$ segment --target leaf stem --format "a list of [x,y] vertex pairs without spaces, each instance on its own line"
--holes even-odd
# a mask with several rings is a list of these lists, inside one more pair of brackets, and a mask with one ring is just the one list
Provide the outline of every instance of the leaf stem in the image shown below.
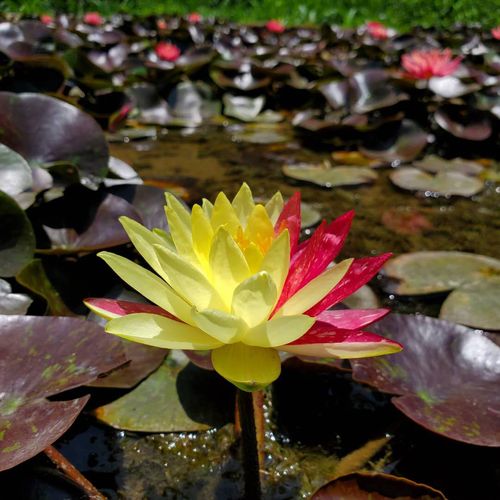
[[43,450],[47,457],[65,474],[86,492],[90,500],[106,500],[106,497],[98,491],[96,487],[89,481],[57,450],[52,445]]

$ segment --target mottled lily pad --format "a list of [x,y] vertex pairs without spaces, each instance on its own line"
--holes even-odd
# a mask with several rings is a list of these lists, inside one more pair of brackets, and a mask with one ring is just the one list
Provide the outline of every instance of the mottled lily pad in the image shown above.
[[285,176],[298,180],[305,181],[324,187],[331,188],[341,186],[352,186],[374,182],[378,176],[376,172],[369,168],[345,166],[330,167],[321,165],[285,165],[282,170]]
[[390,174],[390,178],[393,183],[400,188],[412,191],[427,191],[447,196],[459,196],[470,197],[482,191],[484,187],[484,182],[480,179],[468,176],[458,172],[443,171],[433,175],[422,171],[413,167],[403,167],[394,171]]
[[[33,166],[47,166],[55,162],[64,161],[79,168],[82,182],[93,185],[106,175],[109,155],[107,143],[99,125],[92,117],[75,107],[62,101],[45,95],[28,93],[18,94],[0,91],[0,141],[21,155]],[[50,124],[41,127],[41,123]]]
[[453,291],[443,303],[440,313],[440,318],[446,320],[486,330],[500,330],[500,271],[498,277],[491,277],[475,282],[465,284]]
[[12,293],[12,287],[6,280],[0,279],[0,315],[25,315],[32,302],[31,298],[25,294],[16,293]]
[[386,263],[384,271],[389,278],[398,282],[387,286],[388,291],[401,295],[418,295],[449,291],[467,283],[478,281],[491,276],[497,276],[500,272],[500,261],[490,257],[465,252],[441,251],[432,251],[430,252],[416,252],[399,255]]
[[384,392],[399,395],[391,400],[397,408],[417,423],[434,432],[455,440],[477,445],[495,447],[500,446],[500,427],[498,423],[500,412],[500,395],[498,388],[500,381],[500,347],[481,332],[448,322],[424,316],[402,315],[392,314],[371,327],[374,332],[402,343],[405,349],[400,353],[384,357],[351,361],[354,379],[373,386]]
[[427,155],[421,160],[413,162],[413,166],[426,171],[434,173],[445,172],[455,172],[467,175],[476,175],[481,173],[485,168],[477,162],[460,158],[455,158],[452,160],[448,160],[435,155]]
[[112,336],[106,335],[101,327],[92,323],[73,318],[20,316],[0,316],[0,349],[2,361],[0,372],[0,384],[2,391],[0,402],[0,433],[2,437],[0,445],[0,470],[8,469],[36,455],[60,437],[71,425],[87,401],[88,396],[66,401],[48,401],[48,397],[85,384],[95,379],[99,374],[117,367],[125,361],[121,346]]
[[205,370],[169,355],[164,364],[131,392],[111,403],[96,409],[94,413],[99,420],[118,429],[146,432],[171,432],[204,430],[227,423],[234,410],[234,390],[214,372]]
[[446,497],[439,491],[424,484],[414,482],[405,478],[382,473],[356,472],[338,478],[323,486],[312,495],[311,500],[359,500],[363,499],[378,500],[388,500],[392,499],[399,500],[419,499],[424,500],[445,500]]
[[12,277],[33,258],[35,243],[35,238],[31,224],[24,212],[14,200],[6,194],[0,191],[0,225],[2,232],[2,244],[0,250],[0,276],[5,277]]

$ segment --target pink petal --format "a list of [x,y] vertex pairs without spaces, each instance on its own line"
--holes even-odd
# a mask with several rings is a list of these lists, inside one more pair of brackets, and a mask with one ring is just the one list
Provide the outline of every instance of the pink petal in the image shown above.
[[299,248],[292,260],[291,267],[281,295],[275,310],[277,310],[293,295],[300,289],[323,272],[339,253],[349,232],[354,215],[354,211],[349,211],[333,221],[327,226],[325,221],[322,222],[305,245]]
[[135,313],[145,313],[156,314],[164,316],[174,320],[180,321],[179,319],[161,308],[154,305],[134,302],[130,301],[101,298],[88,298],[83,301],[89,308],[98,314],[109,316],[118,317]]
[[300,235],[301,219],[301,210],[300,206],[301,198],[300,192],[295,192],[293,195],[284,206],[282,212],[281,212],[275,225],[275,234],[277,235],[281,233],[284,229],[288,229],[290,236],[291,255],[293,256],[297,248],[298,240]]
[[320,313],[317,317],[317,322],[321,322],[326,323],[339,329],[352,330],[356,330],[365,327],[387,315],[390,311],[390,309],[383,308],[385,309],[360,309],[330,310]]
[[327,323],[321,322],[316,322],[310,330],[301,338],[289,344],[283,346],[279,346],[279,350],[302,356],[310,356],[322,358],[334,357],[342,359],[348,359],[368,357],[396,353],[402,349],[401,344],[372,333],[358,330],[350,330],[336,329]]
[[384,264],[392,255],[390,252],[373,257],[367,257],[354,260],[345,276],[322,300],[305,313],[311,316],[315,316],[336,304],[346,298],[372,279]]

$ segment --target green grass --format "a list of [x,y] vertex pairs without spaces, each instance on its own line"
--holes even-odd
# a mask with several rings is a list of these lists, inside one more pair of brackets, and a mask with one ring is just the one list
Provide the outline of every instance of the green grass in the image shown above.
[[193,0],[58,0],[26,0],[20,4],[18,0],[0,0],[0,11],[5,12],[17,12],[25,14],[36,14],[44,12],[62,11],[79,13],[96,10],[106,15],[121,12],[141,15],[154,14],[183,14],[193,11],[197,11],[204,15],[216,16],[220,18],[250,23],[264,21],[271,18],[278,18],[289,24],[303,24],[328,22],[349,26],[357,26],[368,20],[379,20],[391,26],[402,29],[406,29],[416,26],[447,28],[456,23],[479,23],[486,28],[492,27],[500,23],[500,0],[300,0],[211,0],[207,1]]

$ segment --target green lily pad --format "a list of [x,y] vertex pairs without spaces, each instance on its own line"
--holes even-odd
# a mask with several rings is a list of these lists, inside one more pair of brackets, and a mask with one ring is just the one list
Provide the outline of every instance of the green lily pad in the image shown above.
[[392,259],[385,264],[384,271],[391,280],[396,280],[398,283],[389,283],[386,287],[387,291],[401,295],[417,295],[443,292],[455,289],[464,284],[481,280],[500,273],[500,260],[485,256],[463,252],[431,251],[433,252],[416,252],[403,254]]
[[369,183],[373,183],[377,178],[378,174],[370,168],[345,166],[330,167],[324,166],[300,165],[285,165],[282,169],[285,176],[298,180],[305,181],[324,187],[331,188],[341,186],[352,186]]
[[243,127],[239,126],[233,127],[228,127],[227,131],[231,133],[233,140],[255,144],[272,144],[286,142],[290,140],[292,136],[291,130],[287,127],[280,124],[272,123],[256,123],[252,124],[248,124]]
[[310,227],[315,225],[321,221],[322,217],[321,213],[311,204],[302,202],[301,205],[301,227],[302,229]]
[[0,278],[0,315],[25,315],[32,302],[31,298],[25,294],[13,293],[10,283]]
[[239,96],[228,94],[223,95],[224,115],[236,118],[242,121],[249,122],[254,121],[255,119],[263,109],[265,102],[265,96],[259,96],[255,98],[244,96]]
[[477,162],[460,158],[455,158],[452,160],[448,160],[435,155],[427,155],[421,160],[413,162],[413,166],[431,173],[448,172],[455,172],[467,175],[476,175],[481,173],[485,168]]
[[98,408],[93,412],[99,420],[113,427],[125,430],[145,432],[165,432],[198,431],[220,426],[230,421],[234,406],[234,390],[214,372],[201,369],[191,364],[186,364],[185,360],[177,361],[171,353],[165,363],[137,387],[126,395],[107,405]]
[[25,266],[16,276],[16,281],[28,289],[44,298],[47,303],[47,313],[54,316],[72,316],[76,315],[66,306],[59,293],[54,287],[47,277],[42,261],[39,259],[34,259]]
[[363,309],[380,308],[380,302],[377,296],[373,290],[367,285],[365,285],[352,294],[345,298],[341,303],[344,304],[348,307],[352,309]]
[[488,330],[500,330],[500,276],[496,277],[492,277],[475,282],[465,284],[453,291],[443,303],[440,313],[440,318],[446,320],[476,328]]
[[417,483],[405,478],[382,473],[356,472],[338,478],[323,486],[312,495],[311,500],[388,500],[392,499],[399,500],[413,499],[430,500],[445,500],[446,498],[441,492],[425,484]]
[[35,238],[31,224],[25,213],[11,197],[0,191],[0,226],[2,229],[2,244],[0,250],[0,277],[10,277],[15,276],[18,271],[32,259],[35,247]]
[[391,181],[397,186],[403,189],[414,191],[428,191],[448,196],[453,195],[468,197],[472,196],[483,190],[484,186],[484,182],[479,179],[465,175],[459,172],[441,171],[435,175],[430,174],[413,167],[403,167],[393,171],[390,175]]
[[0,316],[0,351],[3,355],[0,370],[0,385],[2,389],[0,400],[0,470],[8,469],[36,455],[56,440],[69,428],[88,400],[88,396],[66,401],[49,401],[49,397],[85,384],[95,379],[100,373],[107,372],[126,361],[119,341],[105,333],[101,327],[93,323],[73,318],[21,316]]

